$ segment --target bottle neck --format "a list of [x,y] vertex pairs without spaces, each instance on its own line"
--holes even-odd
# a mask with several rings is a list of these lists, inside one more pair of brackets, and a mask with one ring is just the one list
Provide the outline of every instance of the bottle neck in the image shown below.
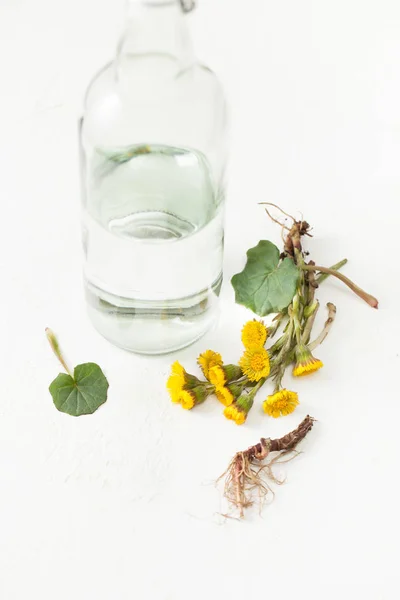
[[193,52],[190,35],[186,24],[185,15],[182,5],[181,0],[127,0],[127,14],[125,30],[119,45],[118,56],[137,56],[161,54],[170,56],[184,63],[190,63],[193,59]]

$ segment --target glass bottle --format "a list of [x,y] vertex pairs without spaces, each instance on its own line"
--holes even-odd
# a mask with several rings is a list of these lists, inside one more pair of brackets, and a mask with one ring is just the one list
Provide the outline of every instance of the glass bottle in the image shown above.
[[184,347],[201,337],[214,322],[218,313],[218,297],[222,279],[224,180],[226,156],[226,110],[224,96],[217,78],[210,70],[195,61],[185,17],[191,5],[183,0],[129,0],[126,27],[119,44],[115,60],[100,71],[88,87],[80,133],[82,158],[84,277],[89,315],[96,329],[113,344],[128,350],[148,354],[164,353]]

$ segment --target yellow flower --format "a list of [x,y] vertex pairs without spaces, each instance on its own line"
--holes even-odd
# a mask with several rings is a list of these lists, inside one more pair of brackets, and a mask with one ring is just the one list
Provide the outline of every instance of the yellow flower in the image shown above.
[[185,370],[181,364],[177,361],[171,366],[171,374],[167,381],[167,388],[170,394],[172,402],[179,403],[179,394],[182,390],[185,383]]
[[242,425],[246,422],[247,416],[245,413],[240,410],[235,410],[233,417],[234,422],[235,420],[236,425]]
[[217,365],[210,368],[209,373],[209,381],[218,388],[224,386],[226,382],[226,376],[222,366]]
[[259,348],[264,346],[267,338],[267,329],[262,321],[251,320],[245,324],[242,330],[241,337],[243,345],[246,349],[255,348]]
[[239,410],[236,410],[234,414],[233,420],[234,420],[237,425],[241,425],[245,423],[247,416],[245,413]]
[[196,403],[196,399],[194,395],[191,391],[187,391],[183,390],[179,393],[178,400],[179,404],[180,403],[185,410],[190,410],[194,407]]
[[223,413],[226,418],[230,420],[234,419],[233,418],[234,411],[234,407],[230,406],[227,406],[229,407],[225,408],[224,413]]
[[261,379],[267,377],[270,373],[270,363],[267,351],[263,348],[252,348],[246,350],[240,359],[239,364],[244,374],[251,381],[257,382]]
[[204,385],[199,385],[190,389],[184,389],[180,391],[177,397],[177,402],[180,403],[185,410],[191,410],[195,406],[203,403],[210,394],[211,390],[207,389]]
[[217,365],[209,369],[209,381],[217,387],[221,387],[230,382],[235,381],[242,377],[243,374],[241,368],[236,365],[231,364],[227,365]]
[[224,415],[227,419],[232,420],[238,425],[242,425],[246,420],[249,412],[253,405],[254,401],[254,393],[247,394],[243,394],[231,405],[224,409]]
[[204,375],[208,379],[209,377],[209,371],[212,367],[217,366],[222,366],[223,362],[221,355],[211,350],[208,350],[198,356],[198,363]]
[[168,379],[166,384],[172,401],[178,404],[179,400],[179,393],[184,389],[191,389],[201,384],[197,377],[186,372],[183,366],[177,361],[172,364],[171,370],[171,374]]
[[183,366],[178,362],[180,361],[176,361],[172,364],[171,369],[171,375],[176,377],[179,378],[183,385],[185,381],[185,370]]
[[323,367],[322,361],[314,357],[311,352],[306,346],[302,345],[296,349],[296,364],[293,370],[293,375],[296,377],[305,376],[313,373]]
[[224,411],[224,415],[227,419],[232,420],[238,425],[241,425],[246,421],[247,415],[246,413],[235,406],[228,406]]
[[311,360],[304,364],[298,364],[294,367],[293,371],[293,375],[297,377],[301,376],[305,376],[311,374],[315,372],[324,366],[322,361],[313,357]]
[[228,407],[234,402],[235,398],[231,391],[226,387],[217,387],[215,391],[215,394],[218,399],[224,406]]
[[269,396],[264,402],[263,405],[264,412],[273,417],[276,418],[280,416],[285,416],[293,412],[299,403],[298,396],[296,392],[289,391],[285,389],[282,389]]

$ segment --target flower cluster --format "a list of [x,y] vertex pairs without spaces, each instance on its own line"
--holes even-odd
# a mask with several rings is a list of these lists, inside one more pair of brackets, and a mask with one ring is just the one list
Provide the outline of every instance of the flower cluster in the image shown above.
[[[241,335],[244,350],[237,365],[224,363],[221,355],[211,349],[199,355],[197,362],[206,380],[199,380],[195,375],[189,374],[178,361],[173,364],[167,383],[167,387],[172,401],[189,410],[202,403],[211,395],[215,395],[225,408],[223,413],[225,417],[239,425],[245,423],[257,393],[267,380],[272,379],[275,384],[274,393],[268,396],[263,403],[264,413],[275,418],[293,413],[299,403],[298,394],[281,387],[283,375],[289,363],[293,363],[292,375],[296,377],[308,375],[320,369],[323,365],[321,361],[315,358],[306,344],[301,342],[298,336],[298,316],[295,303],[291,311],[283,335],[270,347],[266,348],[267,341],[275,334],[279,327],[275,325],[269,330],[261,320],[251,320],[244,325]],[[278,326],[283,319],[283,315],[277,315]]]
[[[213,394],[224,406],[224,416],[240,425],[245,422],[260,388],[267,382],[272,382],[272,392],[263,402],[264,413],[274,418],[291,414],[299,404],[298,394],[286,388],[282,382],[289,367],[294,378],[307,376],[315,373],[323,367],[322,361],[315,357],[312,352],[326,337],[334,320],[336,309],[333,304],[328,303],[329,316],[320,335],[311,343],[311,336],[319,306],[315,296],[315,291],[326,277],[333,275],[338,277],[369,304],[376,308],[379,302],[337,271],[348,262],[343,260],[329,269],[316,266],[302,249],[301,237],[309,234],[310,225],[305,220],[297,221],[282,211],[285,216],[292,219],[293,223],[290,229],[282,223],[283,230],[288,231],[284,239],[283,253],[269,241],[260,241],[258,245],[247,252],[248,260],[243,271],[232,278],[232,284],[236,292],[236,301],[250,308],[262,316],[273,314],[274,318],[268,328],[262,320],[251,320],[242,327],[241,336],[244,349],[237,365],[231,364],[225,365],[220,354],[211,350],[202,353],[197,360],[206,381],[187,373],[179,363],[174,363],[167,386],[173,402],[179,403],[185,408],[192,408]],[[280,331],[277,341],[270,341]]]
[[[241,338],[244,348],[238,363],[225,365],[219,353],[209,349],[198,357],[198,364],[205,378],[203,381],[187,373],[180,363],[174,363],[167,385],[172,401],[187,409],[192,409],[213,394],[224,407],[223,414],[229,420],[239,425],[245,424],[258,392],[265,383],[272,383],[272,391],[262,402],[263,412],[274,419],[294,412],[299,404],[299,395],[282,384],[289,368],[294,379],[314,374],[323,367],[323,362],[314,356],[313,352],[326,338],[335,319],[336,309],[332,303],[327,303],[328,317],[322,331],[315,339],[311,337],[319,306],[314,293],[328,276],[335,276],[372,307],[378,309],[378,300],[357,286],[339,271],[347,262],[347,258],[328,268],[316,264],[302,248],[302,236],[310,236],[310,226],[302,217],[299,221],[273,204],[261,203],[279,210],[286,220],[282,222],[272,216],[267,207],[265,210],[272,220],[281,225],[284,245],[282,252],[271,241],[263,240],[247,251],[247,261],[243,271],[233,276],[231,281],[237,302],[262,317],[270,315],[272,320],[267,327],[263,321],[254,319],[242,327]],[[277,457],[268,460],[269,452],[283,456],[295,450],[298,444],[312,428],[314,419],[308,415],[296,429],[280,439],[261,438],[259,443],[235,454],[225,474],[225,495],[229,502],[239,510],[239,516],[243,517],[245,508],[252,505],[252,493],[257,492],[261,500],[270,488],[263,478],[263,472],[275,482],[271,468]],[[287,223],[288,218],[293,222],[290,228]],[[279,339],[272,341],[280,330]]]

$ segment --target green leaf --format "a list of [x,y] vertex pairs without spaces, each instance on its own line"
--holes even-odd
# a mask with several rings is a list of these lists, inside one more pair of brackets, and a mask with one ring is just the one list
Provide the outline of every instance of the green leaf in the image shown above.
[[242,272],[233,276],[232,283],[235,290],[235,298],[237,303],[245,306],[260,316],[265,316],[271,313],[279,312],[289,305],[295,294],[299,275],[299,271],[293,260],[287,257],[280,261],[280,253],[277,247],[269,241],[261,240],[257,246],[248,250],[246,266]]
[[67,374],[59,374],[49,387],[55,405],[58,410],[73,416],[79,416],[94,413],[107,399],[108,382],[100,367],[94,363],[85,363],[75,367],[74,372],[74,378]]

